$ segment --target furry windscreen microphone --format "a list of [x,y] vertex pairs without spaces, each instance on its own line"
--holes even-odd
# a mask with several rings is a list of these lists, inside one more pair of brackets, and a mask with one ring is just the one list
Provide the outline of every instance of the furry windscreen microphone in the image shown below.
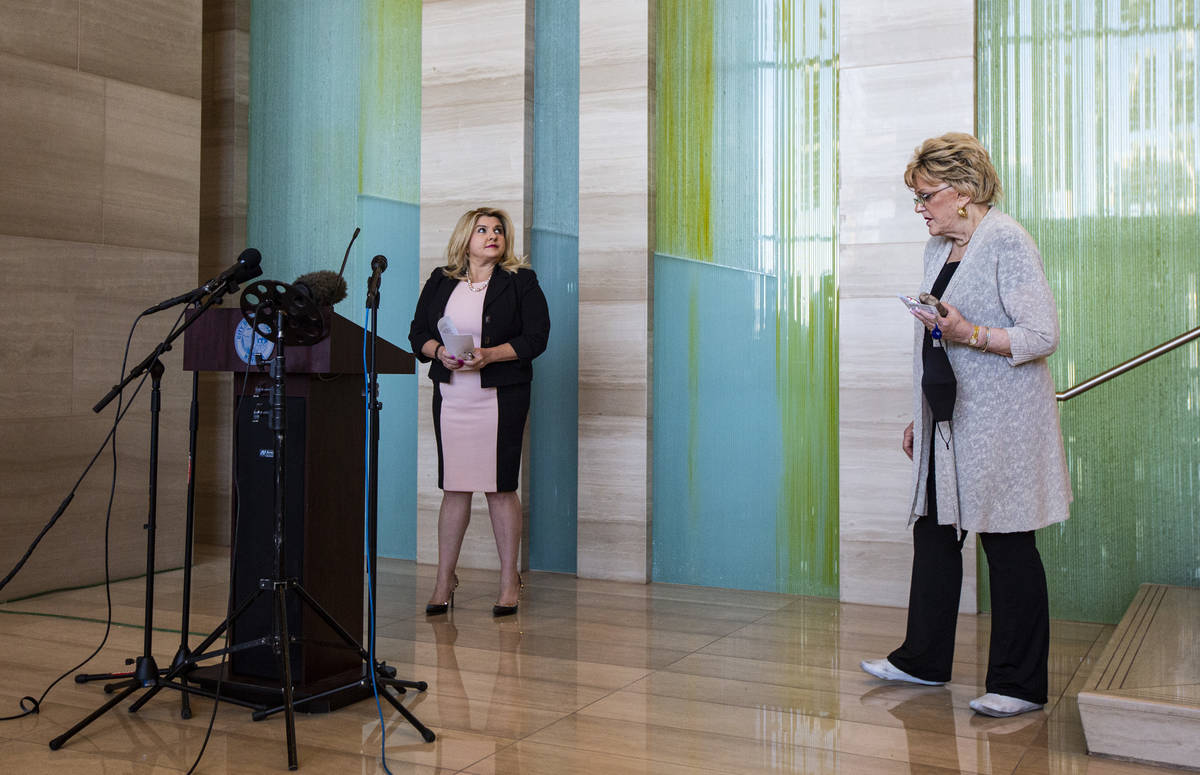
[[347,285],[344,279],[336,273],[328,270],[320,270],[300,275],[292,285],[307,293],[318,306],[330,306],[347,297]]

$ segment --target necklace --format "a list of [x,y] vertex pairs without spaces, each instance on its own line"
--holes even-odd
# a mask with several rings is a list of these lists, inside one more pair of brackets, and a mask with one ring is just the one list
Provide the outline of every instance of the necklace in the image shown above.
[[489,272],[488,277],[478,284],[472,282],[470,278],[470,271],[468,267],[468,276],[467,281],[468,289],[472,292],[483,292],[487,287],[491,276],[494,271],[495,265],[493,264],[491,273]]

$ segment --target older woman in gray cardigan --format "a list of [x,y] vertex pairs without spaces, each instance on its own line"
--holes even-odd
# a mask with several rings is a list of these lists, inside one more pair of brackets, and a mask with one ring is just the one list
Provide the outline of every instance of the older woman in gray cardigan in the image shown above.
[[942,300],[938,315],[915,310],[914,419],[904,431],[902,448],[914,462],[910,524],[914,532],[914,556],[905,642],[886,658],[862,662],[862,669],[881,679],[937,686],[950,680],[962,574],[961,548],[968,530],[978,533],[988,559],[993,616],[985,694],[969,703],[979,714],[1009,716],[1039,709],[1047,702],[1049,619],[1045,574],[1034,538],[1034,530],[1067,519],[1072,498],[1051,377],[1046,360],[1058,345],[1057,311],[1036,244],[1017,222],[992,206],[1002,190],[986,149],[971,135],[951,133],[924,141],[905,170],[905,182],[914,192],[915,211],[925,219],[931,237],[925,249],[923,287]]

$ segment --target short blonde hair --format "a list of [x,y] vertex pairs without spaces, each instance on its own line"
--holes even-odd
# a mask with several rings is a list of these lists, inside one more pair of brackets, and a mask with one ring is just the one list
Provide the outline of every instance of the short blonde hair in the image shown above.
[[497,208],[479,207],[466,212],[459,219],[455,226],[447,246],[445,256],[447,264],[442,270],[446,276],[459,279],[467,279],[469,270],[468,251],[469,241],[480,217],[493,217],[500,220],[505,238],[505,252],[498,263],[499,267],[514,274],[518,269],[529,265],[524,257],[516,255],[514,251],[511,219],[505,211]]
[[990,206],[1002,197],[1003,193],[999,178],[987,151],[977,138],[967,133],[950,132],[938,137],[926,139],[915,151],[904,172],[904,180],[909,189],[915,189],[919,179],[944,182],[952,187],[959,193],[969,196],[972,202]]

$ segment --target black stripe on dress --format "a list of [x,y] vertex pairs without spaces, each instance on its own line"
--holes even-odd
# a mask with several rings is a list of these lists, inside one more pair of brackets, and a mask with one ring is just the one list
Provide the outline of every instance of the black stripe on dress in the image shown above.
[[497,491],[502,492],[516,491],[518,487],[524,429],[530,403],[531,383],[526,382],[517,384],[500,386],[497,389],[497,404],[498,408],[496,452],[497,470],[496,475]]
[[442,402],[442,398],[439,382],[435,381],[433,383],[434,388],[432,404],[433,421],[437,452],[438,470],[437,485],[439,489],[444,489],[443,484],[444,464],[440,423],[440,417]]

